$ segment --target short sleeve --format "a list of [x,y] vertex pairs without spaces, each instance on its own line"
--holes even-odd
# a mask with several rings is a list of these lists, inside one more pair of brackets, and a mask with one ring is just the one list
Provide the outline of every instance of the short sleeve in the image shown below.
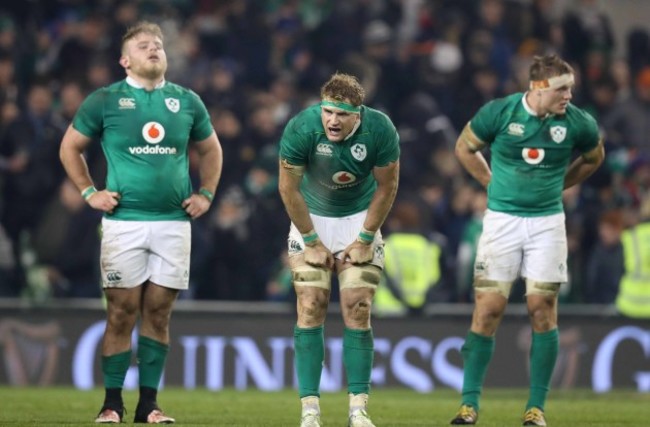
[[73,120],[72,124],[75,129],[84,135],[90,138],[95,138],[100,136],[103,132],[104,102],[106,97],[106,93],[103,89],[99,89],[89,95],[80,106]]
[[500,124],[499,120],[500,112],[499,104],[495,101],[490,101],[479,109],[479,110],[470,121],[470,126],[475,135],[482,141],[485,143],[490,144],[494,141],[498,133]]
[[580,135],[576,143],[576,149],[582,153],[588,152],[594,149],[598,144],[600,140],[600,133],[597,122],[592,115],[585,111],[579,110],[582,117],[580,129]]
[[286,160],[289,164],[297,166],[303,166],[307,163],[309,151],[306,148],[306,138],[297,128],[297,119],[293,118],[286,125],[281,138],[280,143],[279,155],[282,160]]
[[378,148],[376,166],[381,167],[387,166],[390,163],[397,161],[400,155],[399,136],[396,129],[390,120],[386,117],[385,131],[378,135],[378,139],[377,144]]
[[193,104],[194,120],[192,128],[190,132],[190,139],[193,141],[202,141],[209,137],[213,132],[213,128],[209,114],[205,105],[198,95],[194,92],[190,90],[190,98]]

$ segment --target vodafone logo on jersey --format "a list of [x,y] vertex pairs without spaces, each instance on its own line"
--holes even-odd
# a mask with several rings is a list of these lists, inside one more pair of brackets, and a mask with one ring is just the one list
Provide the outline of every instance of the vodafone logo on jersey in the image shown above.
[[129,147],[129,152],[132,154],[158,155],[159,154],[177,154],[177,149],[174,147],[166,147],[157,145],[165,138],[165,128],[160,123],[152,121],[145,124],[142,129],[142,136],[146,142],[154,145],[152,146],[148,145],[144,146]]
[[160,123],[151,121],[145,124],[142,129],[142,135],[146,142],[153,144],[157,144],[161,142],[165,135],[165,129]]
[[535,165],[541,163],[545,156],[545,150],[541,148],[524,148],[522,151],[522,156],[525,161],[529,164]]
[[335,173],[332,177],[332,179],[335,183],[344,185],[352,183],[356,181],[356,176],[346,171],[340,171]]

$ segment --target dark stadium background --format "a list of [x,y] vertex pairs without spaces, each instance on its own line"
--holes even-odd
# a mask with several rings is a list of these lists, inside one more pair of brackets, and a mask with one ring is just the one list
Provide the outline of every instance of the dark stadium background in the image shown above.
[[[225,362],[231,364],[222,386],[234,386],[236,356],[232,341],[241,337],[268,365],[273,359],[269,338],[288,339],[293,323],[293,298],[283,257],[289,223],[276,191],[277,141],[290,115],[318,99],[319,86],[336,70],[358,75],[368,94],[367,104],[388,113],[399,129],[402,147],[400,192],[395,206],[416,207],[418,232],[442,241],[444,280],[438,284],[427,309],[413,317],[376,318],[376,333],[390,344],[386,361],[395,357],[395,346],[410,336],[425,347],[410,347],[404,356],[436,386],[455,388],[453,381],[436,376],[432,356],[442,339],[462,337],[470,321],[471,269],[466,255],[474,246],[483,192],[460,167],[452,152],[456,136],[467,120],[487,100],[526,88],[528,64],[534,54],[558,52],[573,64],[578,77],[573,102],[591,112],[601,125],[607,148],[607,163],[583,185],[564,193],[570,253],[570,281],[561,294],[562,367],[576,371],[557,374],[554,387],[584,387],[607,392],[606,380],[596,380],[602,365],[612,369],[612,386],[650,392],[648,320],[624,319],[613,307],[620,277],[616,243],[605,240],[598,230],[605,225],[619,232],[650,212],[650,99],[639,99],[650,87],[650,3],[642,0],[432,0],[190,1],[45,0],[2,2],[0,16],[0,347],[5,362],[0,371],[0,384],[74,384],[75,360],[92,363],[94,359],[74,359],[84,333],[104,317],[98,267],[99,215],[86,206],[65,177],[58,158],[58,143],[81,101],[90,91],[124,77],[118,64],[120,36],[128,25],[141,18],[157,22],[163,28],[169,63],[168,80],[193,88],[206,102],[226,156],[223,177],[210,212],[193,224],[191,290],[183,294],[172,327],[172,350],[167,382],[187,386],[186,349],[180,340],[194,334],[198,337],[196,383],[204,386],[209,377],[204,368],[205,342],[223,342]],[[505,327],[497,338],[505,361],[495,364],[487,385],[517,387],[526,384],[526,359],[521,349],[523,317],[521,289],[512,296]],[[86,153],[95,179],[101,188],[106,170],[98,142]],[[399,229],[404,220],[395,208],[383,231],[386,236]],[[388,368],[386,385],[412,387],[413,379],[402,381]],[[340,337],[337,312],[328,319],[328,338]],[[599,349],[611,344],[611,364],[597,364]],[[292,386],[288,352],[279,386]],[[451,367],[461,365],[453,345],[446,356]],[[249,320],[261,311],[262,327]],[[247,374],[247,387],[259,387]]]

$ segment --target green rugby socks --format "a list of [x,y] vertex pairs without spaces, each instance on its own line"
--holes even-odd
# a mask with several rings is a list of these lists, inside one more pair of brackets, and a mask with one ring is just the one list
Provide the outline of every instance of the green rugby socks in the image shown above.
[[343,361],[346,371],[346,375],[348,386],[348,392],[354,395],[363,393],[368,395],[370,388],[370,381],[374,355],[374,341],[372,329],[362,330],[356,330],[345,328],[343,339]]
[[324,358],[324,326],[320,326],[311,328],[301,328],[296,325],[294,328],[294,340],[295,362],[296,371],[298,379],[299,395],[301,399],[308,396],[320,397],[320,382]]
[[544,406],[549,389],[551,379],[559,351],[559,332],[557,328],[546,332],[540,333],[533,332],[530,354],[530,394],[526,409],[534,407],[544,410]]
[[130,365],[132,352],[130,349],[124,352],[109,356],[102,356],[101,361],[101,366],[104,379],[104,385],[106,389],[122,389],[127,372]]
[[148,387],[157,390],[159,386],[163,372],[167,355],[169,350],[169,345],[165,344],[144,336],[139,336],[138,341],[137,359],[139,375],[139,383],[140,387]]
[[464,363],[464,374],[462,392],[462,403],[471,406],[477,411],[479,410],[479,401],[485,376],[495,348],[495,341],[494,337],[485,336],[469,331],[461,350]]

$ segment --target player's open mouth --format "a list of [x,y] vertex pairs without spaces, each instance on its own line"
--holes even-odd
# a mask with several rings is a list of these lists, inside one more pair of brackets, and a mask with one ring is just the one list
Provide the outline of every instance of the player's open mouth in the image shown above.
[[328,131],[331,135],[336,136],[340,134],[341,130],[341,128],[336,128],[328,127]]

